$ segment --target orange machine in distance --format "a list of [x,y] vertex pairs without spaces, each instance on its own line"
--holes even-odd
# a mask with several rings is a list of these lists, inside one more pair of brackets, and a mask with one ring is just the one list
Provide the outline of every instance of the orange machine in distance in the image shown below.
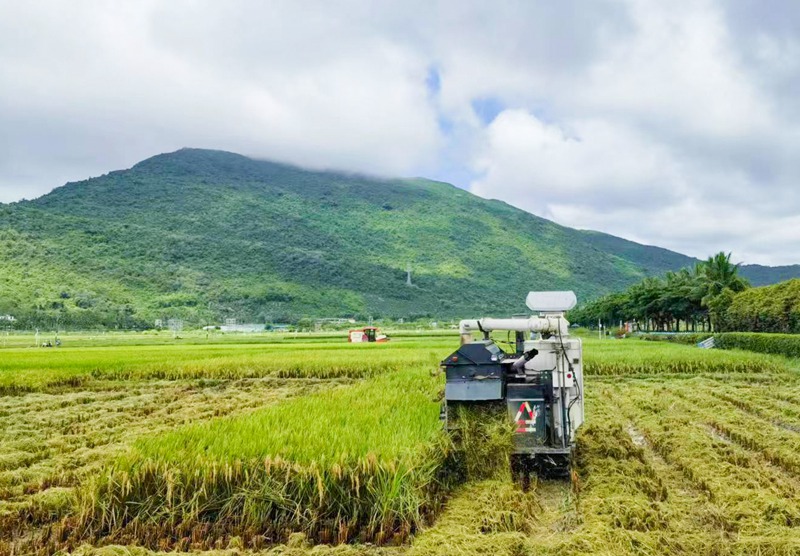
[[349,330],[348,337],[348,342],[352,343],[373,342],[386,342],[390,340],[386,335],[381,333],[379,328],[370,326],[362,328]]

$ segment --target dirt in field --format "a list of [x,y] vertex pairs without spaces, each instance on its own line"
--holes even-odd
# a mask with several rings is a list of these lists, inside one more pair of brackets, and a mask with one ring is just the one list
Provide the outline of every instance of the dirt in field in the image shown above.
[[46,526],[62,517],[71,507],[74,488],[86,477],[99,470],[105,462],[121,453],[139,436],[157,433],[183,424],[255,409],[280,400],[347,383],[347,380],[270,379],[97,382],[92,389],[83,388],[52,393],[33,393],[0,397],[0,554],[11,552],[23,542],[36,536]]

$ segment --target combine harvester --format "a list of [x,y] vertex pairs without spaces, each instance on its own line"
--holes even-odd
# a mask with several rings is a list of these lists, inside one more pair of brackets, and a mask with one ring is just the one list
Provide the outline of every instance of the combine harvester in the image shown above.
[[381,343],[390,341],[387,335],[382,334],[379,328],[371,326],[358,329],[352,329],[348,331],[348,342],[353,343],[361,343],[376,342]]
[[[463,405],[471,407],[484,406],[507,414],[516,424],[512,471],[527,486],[531,472],[543,478],[569,478],[575,443],[575,432],[584,420],[582,349],[581,339],[569,337],[569,324],[563,313],[574,307],[577,301],[573,291],[561,292],[529,292],[525,303],[536,316],[520,318],[464,320],[460,322],[461,347],[442,362],[446,375],[445,398],[441,414],[449,430],[458,427],[455,417],[457,407]],[[504,352],[490,337],[492,331],[515,332],[515,350],[513,354]],[[483,340],[473,341],[473,332],[482,332]]]

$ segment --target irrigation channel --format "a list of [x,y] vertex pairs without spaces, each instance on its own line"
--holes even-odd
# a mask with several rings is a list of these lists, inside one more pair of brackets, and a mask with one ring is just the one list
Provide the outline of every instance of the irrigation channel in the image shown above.
[[[348,346],[337,339],[220,345],[75,347],[49,351],[15,348],[0,351],[0,554],[50,554],[60,551],[86,555],[149,554],[153,551],[342,555],[525,554],[800,554],[800,379],[793,360],[738,351],[702,351],[693,347],[631,340],[585,341],[587,421],[579,436],[579,453],[572,482],[540,482],[524,493],[500,464],[490,476],[453,475],[454,448],[443,439],[437,417],[442,378],[435,373],[437,361],[452,349],[455,338],[398,338],[387,346]],[[480,458],[502,452],[502,438],[487,437],[490,446]],[[386,412],[385,393],[392,395],[391,413]]]

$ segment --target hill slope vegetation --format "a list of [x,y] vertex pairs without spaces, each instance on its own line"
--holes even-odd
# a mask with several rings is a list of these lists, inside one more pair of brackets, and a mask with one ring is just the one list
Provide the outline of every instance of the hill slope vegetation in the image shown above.
[[[382,179],[328,172],[314,172],[225,152],[185,149],[149,158],[129,169],[66,185],[38,199],[0,206],[0,314],[15,315],[17,327],[62,325],[125,327],[151,325],[155,318],[181,318],[198,325],[228,317],[264,322],[326,316],[445,317],[522,312],[525,293],[532,289],[573,289],[584,299],[620,289],[645,277],[690,265],[694,259],[663,249],[645,246],[600,233],[569,229],[497,201],[485,200],[451,185],[422,179]],[[759,283],[768,283],[771,270],[758,266]],[[412,285],[406,285],[406,266],[412,266]]]

